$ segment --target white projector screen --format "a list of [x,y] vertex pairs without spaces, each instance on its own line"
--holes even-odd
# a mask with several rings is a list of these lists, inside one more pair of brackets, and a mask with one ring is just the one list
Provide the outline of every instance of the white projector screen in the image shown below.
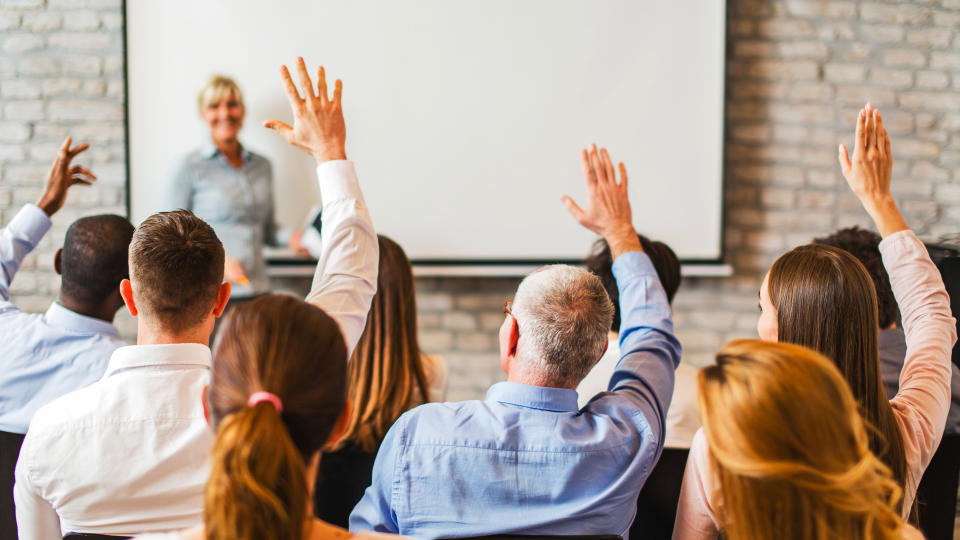
[[196,112],[196,92],[213,73],[234,77],[245,94],[247,114],[240,142],[273,162],[276,212],[281,225],[297,227],[319,198],[312,159],[261,126],[265,119],[291,120],[277,68],[302,54],[311,70],[323,63],[329,80],[343,79],[348,156],[356,166],[377,230],[397,240],[415,261],[533,261],[581,259],[594,237],[571,220],[560,199],[564,193],[584,202],[579,150],[594,141],[609,148],[612,158],[626,163],[637,231],[670,244],[684,261],[717,261],[721,255],[725,2],[714,0],[482,0],[363,0],[266,2],[261,0],[126,1],[127,66],[131,217],[136,223],[157,210],[172,161],[201,144],[210,134]]

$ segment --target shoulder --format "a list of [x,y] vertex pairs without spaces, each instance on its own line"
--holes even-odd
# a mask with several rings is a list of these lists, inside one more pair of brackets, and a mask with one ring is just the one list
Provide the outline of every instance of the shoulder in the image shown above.
[[98,417],[97,397],[101,394],[101,382],[98,381],[89,386],[71,392],[57,398],[41,407],[36,411],[31,419],[28,434],[32,439],[43,438],[50,436],[59,437],[65,432],[78,427],[84,420]]

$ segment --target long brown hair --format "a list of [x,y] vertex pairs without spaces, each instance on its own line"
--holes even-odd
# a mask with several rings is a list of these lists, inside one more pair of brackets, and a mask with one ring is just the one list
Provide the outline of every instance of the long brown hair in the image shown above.
[[[346,394],[346,348],[337,324],[319,308],[287,295],[267,295],[234,308],[224,322],[216,340],[211,383],[207,395],[213,423],[217,430],[210,476],[205,489],[204,520],[207,540],[301,539],[308,510],[309,492],[306,479],[306,464],[327,440],[345,406]],[[273,393],[282,400],[282,414],[266,401],[248,408],[248,398],[258,390]]]
[[367,452],[375,452],[386,433],[401,414],[412,407],[415,399],[429,401],[427,380],[417,333],[417,320],[412,269],[408,258],[400,246],[386,236],[378,235],[379,251],[379,267],[377,291],[373,299],[364,331],[349,363],[348,376],[349,399],[352,413],[345,434],[333,447],[340,448],[350,444]]
[[843,250],[831,246],[811,244],[798,247],[779,257],[769,271],[768,288],[770,299],[777,312],[778,341],[807,346],[832,360],[849,385],[867,423],[871,450],[891,469],[897,482],[905,489],[907,469],[903,438],[884,390],[879,370],[878,331],[878,310],[873,281],[865,268],[855,257]]
[[887,466],[870,451],[867,430],[846,381],[831,361],[810,349],[796,345],[748,340],[729,342],[716,356],[716,365],[702,369],[698,376],[698,402],[712,466],[719,480],[719,491],[711,494],[725,536],[733,540],[765,538],[821,540],[836,538],[859,540],[897,538],[904,523],[895,509],[902,492]]

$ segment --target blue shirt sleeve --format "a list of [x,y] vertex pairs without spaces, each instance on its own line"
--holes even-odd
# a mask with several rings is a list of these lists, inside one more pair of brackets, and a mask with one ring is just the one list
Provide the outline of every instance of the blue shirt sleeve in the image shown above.
[[393,509],[392,498],[397,460],[404,450],[399,446],[398,437],[406,423],[402,415],[388,431],[381,444],[373,466],[371,482],[360,501],[354,508],[349,518],[349,532],[371,531],[382,533],[399,533],[398,519]]
[[601,413],[615,408],[641,412],[657,440],[658,446],[662,448],[666,414],[672,395],[676,369],[681,357],[681,347],[673,332],[672,312],[665,293],[649,257],[642,251],[624,253],[613,262],[612,270],[619,288],[621,321],[619,337],[621,358],[609,382],[609,391],[586,405],[589,411]]
[[6,227],[0,230],[0,298],[8,301],[10,296],[9,289],[16,273],[25,257],[33,250],[50,228],[52,223],[49,217],[35,205],[28,204],[23,207]]

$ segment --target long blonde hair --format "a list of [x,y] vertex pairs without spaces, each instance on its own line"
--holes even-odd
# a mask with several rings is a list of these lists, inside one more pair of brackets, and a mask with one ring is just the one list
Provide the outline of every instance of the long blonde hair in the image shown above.
[[349,400],[352,406],[349,424],[342,438],[330,447],[337,450],[348,445],[355,446],[366,452],[375,452],[386,433],[400,415],[417,404],[415,400],[426,401],[430,399],[423,357],[418,340],[417,317],[414,295],[414,283],[411,264],[401,247],[389,238],[378,234],[379,252],[378,287],[370,308],[365,328],[348,366]]
[[711,495],[722,528],[729,539],[897,539],[904,524],[895,508],[903,492],[888,467],[871,452],[867,430],[845,380],[832,362],[811,349],[793,344],[740,340],[728,343],[716,356],[717,364],[701,370],[698,380],[698,402],[712,465],[719,479],[719,491]]

